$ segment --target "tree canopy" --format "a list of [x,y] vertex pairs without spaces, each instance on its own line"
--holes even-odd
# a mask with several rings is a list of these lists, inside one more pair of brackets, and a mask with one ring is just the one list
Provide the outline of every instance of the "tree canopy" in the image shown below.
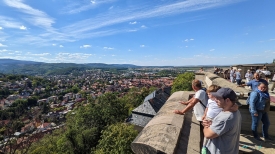
[[178,75],[176,79],[175,79],[173,83],[172,90],[171,92],[173,93],[177,91],[191,91],[192,89],[192,80],[196,79],[195,78],[195,74],[190,72],[185,72],[185,73]]

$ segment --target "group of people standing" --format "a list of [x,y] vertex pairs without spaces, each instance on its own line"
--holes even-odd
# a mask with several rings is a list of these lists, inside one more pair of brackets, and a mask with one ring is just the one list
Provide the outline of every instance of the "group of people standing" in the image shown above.
[[[228,88],[222,88],[216,85],[209,86],[207,90],[203,89],[200,81],[196,79],[192,81],[192,87],[196,94],[189,100],[185,102],[180,102],[181,104],[188,105],[182,110],[174,110],[173,112],[177,114],[184,114],[188,111],[192,109],[194,110],[194,114],[196,118],[200,123],[201,128],[201,132],[204,136],[202,147],[202,153],[230,153],[234,154],[239,152],[239,143],[241,127],[241,122],[242,118],[239,109],[240,104],[237,100],[237,95],[232,89]],[[267,88],[268,84],[266,80],[260,78],[259,73],[254,73],[254,79],[250,80],[245,84],[239,84],[239,87],[246,86],[251,86],[252,90],[248,101],[249,103],[249,110],[251,114],[252,119],[252,123],[251,127],[253,136],[257,140],[262,141],[257,132],[257,128],[260,121],[262,121],[263,127],[263,137],[266,142],[272,140],[268,134],[268,130],[270,123],[268,116],[268,113],[270,105],[269,93]]]
[[268,113],[270,109],[270,98],[268,90],[268,82],[264,79],[261,78],[259,73],[257,72],[255,73],[254,74],[254,79],[244,84],[239,85],[238,87],[249,86],[250,86],[252,91],[249,95],[247,102],[249,106],[249,110],[252,118],[252,123],[251,127],[253,135],[256,140],[262,141],[257,132],[258,125],[261,120],[262,122],[262,134],[265,141],[272,140],[269,136],[268,134],[268,130],[270,125],[270,121],[268,115]]
[[181,104],[188,105],[182,110],[175,110],[174,113],[179,114],[184,114],[190,110],[193,109],[197,120],[200,122],[201,130],[201,134],[204,134],[205,138],[200,140],[204,140],[203,145],[202,152],[209,153],[238,153],[239,149],[239,142],[241,127],[241,115],[238,109],[237,100],[237,95],[232,89],[228,88],[222,88],[216,85],[212,85],[206,90],[202,89],[201,81],[195,79],[192,82],[192,87],[195,92],[194,97],[189,100],[185,102],[180,102]]
[[[271,73],[268,69],[267,71],[267,67],[264,65],[262,69],[261,69],[258,67],[257,66],[255,70],[252,66],[250,69],[249,68],[245,74],[245,78],[247,83],[253,79],[254,73],[258,73],[262,78],[265,78],[265,80],[268,80],[269,77],[270,79]],[[242,79],[241,70],[240,68],[236,69],[233,69],[233,67],[231,67],[229,71],[224,73],[229,73],[230,79],[230,80],[233,84],[236,80],[237,85],[241,85],[242,83],[241,84]]]

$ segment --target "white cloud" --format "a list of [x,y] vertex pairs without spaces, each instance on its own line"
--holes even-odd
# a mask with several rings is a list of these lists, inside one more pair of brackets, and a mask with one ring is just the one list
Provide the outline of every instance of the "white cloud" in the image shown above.
[[186,39],[183,41],[187,42],[195,40],[192,38],[190,39]]
[[62,13],[67,14],[73,14],[82,12],[88,10],[96,8],[101,5],[104,4],[110,3],[114,1],[117,1],[115,0],[101,0],[99,1],[93,0],[89,1],[73,1],[73,3],[71,3],[71,0],[69,4],[70,5],[64,6],[66,7],[62,10]]
[[5,44],[0,43],[0,47],[7,47],[7,45],[3,45]]
[[56,44],[52,44],[52,46],[56,46]]
[[90,54],[84,53],[58,53],[55,58],[57,60],[60,62],[77,62],[79,60],[84,60],[94,55]]
[[129,52],[133,50],[129,49],[128,49]]
[[9,50],[4,49],[2,50],[0,50],[0,52],[7,52]]
[[189,46],[184,46],[187,48]]
[[109,50],[113,50],[115,48],[107,47],[103,47],[103,49]]
[[0,27],[0,31],[1,30],[4,28]]
[[22,0],[3,0],[3,2],[7,5],[11,7],[19,9],[17,10],[21,12],[22,12],[28,15],[30,16],[28,16],[23,18],[23,19],[36,26],[42,27],[47,29],[48,30],[53,30],[52,25],[54,23],[54,19],[53,19],[50,17],[45,13],[37,9],[35,9],[28,5],[24,4]]
[[22,30],[26,30],[27,28],[26,27],[22,25],[23,26],[20,26],[21,31]]
[[110,55],[114,57],[115,56],[117,55]]
[[92,46],[90,45],[82,45],[84,46],[80,46],[80,48],[90,48]]
[[19,28],[22,24],[16,21],[12,18],[4,16],[2,16],[0,14],[0,24],[2,27],[9,28],[14,28],[18,29],[18,26]]
[[129,22],[129,24],[133,24],[131,25],[136,24],[138,23],[135,21],[133,22]]
[[148,28],[144,25],[142,25],[141,28]]
[[211,49],[208,51],[215,51],[215,49]]
[[140,45],[141,48],[142,46],[142,48],[146,46],[144,45]]
[[52,54],[48,53],[44,53],[34,54],[29,53],[28,55],[35,56],[40,56],[38,57],[45,56],[50,56]]
[[60,49],[61,48],[65,47],[63,45],[59,45]]
[[109,10],[113,9],[114,7],[115,6],[111,6],[110,8],[109,6]]
[[137,30],[138,29],[134,29],[132,30],[128,30],[128,32],[136,32]]
[[[109,26],[126,22],[131,22],[134,20],[144,19],[148,19],[158,17],[162,17],[171,16],[176,14],[180,14],[193,11],[197,11],[202,10],[218,7],[232,3],[240,1],[241,0],[194,0],[190,1],[179,1],[173,2],[169,4],[166,3],[162,5],[158,5],[154,7],[145,6],[137,7],[131,7],[125,10],[122,9],[115,12],[110,11],[110,12],[91,17],[93,18],[83,20],[72,24],[63,28],[64,31],[69,33],[75,36],[80,36],[88,32],[105,27],[109,27]],[[119,32],[125,32],[124,30]]]

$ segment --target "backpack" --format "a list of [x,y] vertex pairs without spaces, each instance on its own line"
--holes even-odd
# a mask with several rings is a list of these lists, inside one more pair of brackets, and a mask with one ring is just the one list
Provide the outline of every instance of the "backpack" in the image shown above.
[[[248,97],[246,101],[246,104],[249,105],[250,95],[251,92],[249,92],[248,95]],[[256,94],[257,92],[257,101],[259,99],[260,95],[257,91]]]

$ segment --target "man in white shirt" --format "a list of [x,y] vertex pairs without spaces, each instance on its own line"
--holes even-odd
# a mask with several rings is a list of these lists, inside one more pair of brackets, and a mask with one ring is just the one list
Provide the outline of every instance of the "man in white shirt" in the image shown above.
[[192,109],[194,110],[194,115],[195,113],[196,118],[198,121],[202,121],[202,117],[204,116],[204,111],[207,105],[208,100],[208,96],[205,90],[202,89],[202,86],[200,81],[196,79],[192,81],[192,87],[195,92],[196,92],[193,98],[192,98],[186,102],[181,102],[181,104],[187,105],[182,111],[178,110],[175,110],[174,113],[179,114],[184,114],[188,111]]

